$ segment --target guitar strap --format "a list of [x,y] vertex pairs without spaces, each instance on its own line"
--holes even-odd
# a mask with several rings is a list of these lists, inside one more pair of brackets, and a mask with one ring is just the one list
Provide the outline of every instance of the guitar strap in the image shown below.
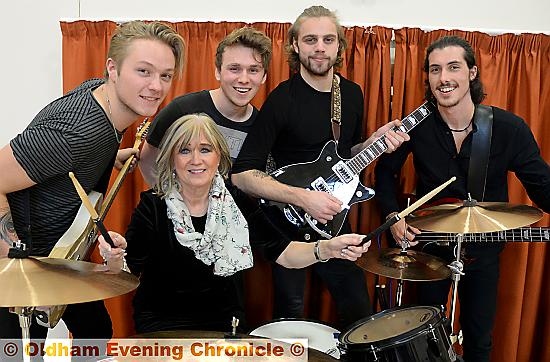
[[473,135],[468,175],[468,183],[467,187],[468,191],[473,198],[478,201],[483,201],[485,190],[488,165],[490,150],[492,133],[493,113],[492,107],[479,104],[475,107],[474,120],[477,130]]
[[339,84],[339,78],[335,73],[332,80],[331,95],[331,122],[333,135],[334,139],[337,144],[340,136],[341,116],[341,94]]

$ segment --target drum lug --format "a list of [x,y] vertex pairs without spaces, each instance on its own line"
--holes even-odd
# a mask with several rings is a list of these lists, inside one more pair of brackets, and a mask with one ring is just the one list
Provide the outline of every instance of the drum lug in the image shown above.
[[378,361],[379,359],[376,354],[376,349],[372,344],[370,347],[370,353],[371,351],[374,358],[373,362],[374,361]]
[[428,325],[429,327],[429,334],[430,332],[432,336],[432,340],[437,343],[438,341],[438,339],[435,333],[435,331],[434,327],[430,324]]

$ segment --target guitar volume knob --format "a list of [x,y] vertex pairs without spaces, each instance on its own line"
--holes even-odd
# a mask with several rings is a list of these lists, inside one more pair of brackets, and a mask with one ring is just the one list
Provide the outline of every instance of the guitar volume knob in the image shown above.
[[332,157],[331,156],[327,156],[326,159],[327,162],[331,162],[332,161]]
[[304,239],[307,241],[309,241],[311,239],[311,235],[309,233],[305,233],[304,235]]

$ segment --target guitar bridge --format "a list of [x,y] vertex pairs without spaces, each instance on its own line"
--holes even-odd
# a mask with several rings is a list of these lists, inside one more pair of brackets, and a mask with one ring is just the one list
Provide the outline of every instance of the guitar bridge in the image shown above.
[[332,168],[332,169],[336,175],[340,178],[340,180],[347,184],[348,183],[352,181],[355,175],[351,170],[343,161],[339,161],[339,162],[335,164]]

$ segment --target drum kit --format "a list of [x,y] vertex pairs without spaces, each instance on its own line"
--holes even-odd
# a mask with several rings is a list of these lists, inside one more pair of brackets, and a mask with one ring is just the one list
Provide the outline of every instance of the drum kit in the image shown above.
[[[379,250],[369,250],[356,264],[368,272],[399,281],[396,292],[396,307],[386,310],[357,322],[339,336],[339,346],[343,361],[454,361],[458,359],[452,346],[461,339],[453,330],[456,311],[457,288],[460,276],[464,275],[461,257],[461,249],[465,234],[497,232],[518,228],[537,222],[543,215],[542,211],[535,207],[497,202],[480,202],[470,199],[455,203],[444,204],[423,209],[410,214],[405,220],[408,224],[425,231],[455,234],[455,251],[456,259],[448,265],[444,260],[426,253],[407,249],[406,246],[400,249],[391,248]],[[451,330],[449,335],[446,325],[447,317],[441,308],[433,306],[421,306],[401,307],[403,281],[432,281],[450,278],[452,279],[451,309],[449,313]]]
[[[310,339],[309,360],[327,361],[339,358],[345,361],[407,361],[412,360],[447,361],[457,360],[452,346],[458,339],[453,330],[449,336],[446,329],[447,318],[441,308],[433,306],[419,306],[401,307],[402,281],[434,281],[451,277],[453,284],[450,316],[453,327],[458,283],[464,273],[460,250],[465,234],[494,232],[518,228],[534,223],[542,218],[542,212],[535,207],[502,203],[467,200],[459,203],[445,204],[419,210],[407,216],[407,223],[422,230],[456,234],[456,259],[449,266],[440,258],[419,251],[392,248],[379,250],[371,250],[358,260],[357,264],[366,271],[398,281],[396,307],[381,312],[355,323],[342,333],[324,324],[303,320],[286,320],[274,321],[260,327],[250,333],[250,337],[254,336],[273,339],[304,338]],[[103,265],[87,262],[53,258],[25,257],[25,258],[0,258],[0,281],[3,291],[0,295],[0,307],[8,307],[18,315],[24,341],[29,340],[29,330],[32,316],[40,306],[71,304],[104,299],[124,294],[136,288],[140,281],[128,272],[112,273]],[[164,337],[158,334],[143,338],[198,338],[197,331],[190,331],[188,336],[183,335],[184,331],[176,331]],[[217,337],[207,331],[207,338]]]

